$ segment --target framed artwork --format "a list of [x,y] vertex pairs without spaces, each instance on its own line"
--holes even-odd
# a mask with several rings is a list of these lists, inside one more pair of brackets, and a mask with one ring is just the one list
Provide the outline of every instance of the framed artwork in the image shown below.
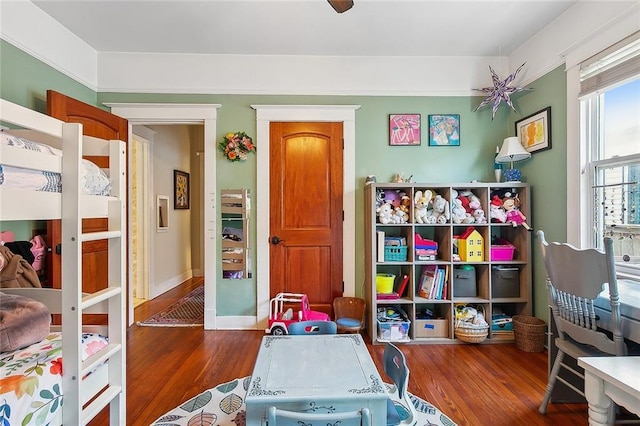
[[441,114],[439,115],[429,115],[429,146],[460,146],[460,114]]
[[174,209],[190,209],[189,189],[189,173],[177,170],[174,170]]
[[520,141],[525,150],[531,153],[551,148],[551,107],[547,107],[520,120],[515,122],[515,132],[516,136]]
[[389,145],[394,146],[419,146],[421,143],[421,118],[420,114],[389,114]]

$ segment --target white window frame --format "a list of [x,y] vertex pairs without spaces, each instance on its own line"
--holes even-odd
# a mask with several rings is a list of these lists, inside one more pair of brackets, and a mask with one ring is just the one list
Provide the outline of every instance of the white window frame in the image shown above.
[[[584,53],[589,49],[567,54],[566,60],[567,66],[567,212],[567,241],[579,247],[593,247],[594,234],[593,229],[594,222],[592,189],[594,172],[593,165],[598,163],[590,163],[593,154],[589,150],[588,138],[597,131],[599,117],[590,113],[594,107],[592,97],[583,101],[580,100],[580,63],[603,49],[603,45],[596,48],[592,46],[591,54]],[[640,281],[640,269],[624,264],[616,264],[619,276]],[[583,127],[584,122],[589,123]]]

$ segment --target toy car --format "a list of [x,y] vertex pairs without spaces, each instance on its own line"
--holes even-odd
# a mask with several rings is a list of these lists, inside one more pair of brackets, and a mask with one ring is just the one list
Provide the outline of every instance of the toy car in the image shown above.
[[[273,335],[283,335],[288,334],[288,325],[295,322],[312,320],[317,321],[330,321],[330,316],[326,313],[310,310],[308,298],[306,294],[290,293],[278,293],[275,297],[270,300],[268,326],[264,331]],[[285,311],[285,305],[299,304],[300,310],[295,313],[293,307],[288,307]]]

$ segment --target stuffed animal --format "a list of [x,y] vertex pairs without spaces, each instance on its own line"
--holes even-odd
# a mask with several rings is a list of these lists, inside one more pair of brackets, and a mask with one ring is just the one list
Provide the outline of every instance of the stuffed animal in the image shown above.
[[506,213],[502,207],[491,202],[489,216],[492,222],[497,223],[505,223],[507,219],[506,217]]
[[429,206],[433,197],[433,194],[431,190],[425,190],[423,195],[422,191],[419,190],[414,193],[414,222],[422,224],[427,223],[427,219],[429,215]]
[[386,224],[393,223],[393,212],[392,203],[386,202],[379,206],[376,210],[378,217],[379,223]]
[[520,201],[516,194],[515,198],[510,195],[512,194],[507,194],[502,201],[502,207],[506,214],[506,222],[510,222],[514,227],[521,225],[529,231],[532,231],[531,227],[526,223],[526,217],[519,209]]
[[434,223],[443,224],[448,222],[450,218],[449,203],[443,196],[437,194],[432,201],[433,208],[428,218],[428,223]]
[[480,208],[478,208],[474,211],[474,215],[475,223],[480,224],[485,224],[488,222],[487,221],[484,210]]
[[452,199],[451,208],[451,219],[454,224],[459,224],[463,223],[465,219],[467,214],[462,202],[459,198]]
[[409,218],[409,217],[408,213],[403,210],[401,206],[394,208],[394,219],[393,223],[402,224],[407,223]]

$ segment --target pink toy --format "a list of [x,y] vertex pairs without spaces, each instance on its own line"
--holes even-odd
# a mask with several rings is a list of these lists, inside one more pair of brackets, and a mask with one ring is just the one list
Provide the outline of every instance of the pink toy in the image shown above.
[[[279,293],[270,301],[268,327],[265,332],[274,335],[283,335],[288,334],[288,325],[295,322],[304,321],[330,321],[330,316],[323,312],[310,310],[308,298],[306,294],[290,293]],[[285,305],[290,305],[295,304],[301,308],[296,314],[291,306],[285,310]]]
[[530,232],[532,230],[526,222],[526,217],[519,209],[519,200],[516,195],[516,197],[505,196],[502,202],[502,206],[506,213],[506,222],[512,223],[513,227],[518,227],[516,226],[521,225]]

